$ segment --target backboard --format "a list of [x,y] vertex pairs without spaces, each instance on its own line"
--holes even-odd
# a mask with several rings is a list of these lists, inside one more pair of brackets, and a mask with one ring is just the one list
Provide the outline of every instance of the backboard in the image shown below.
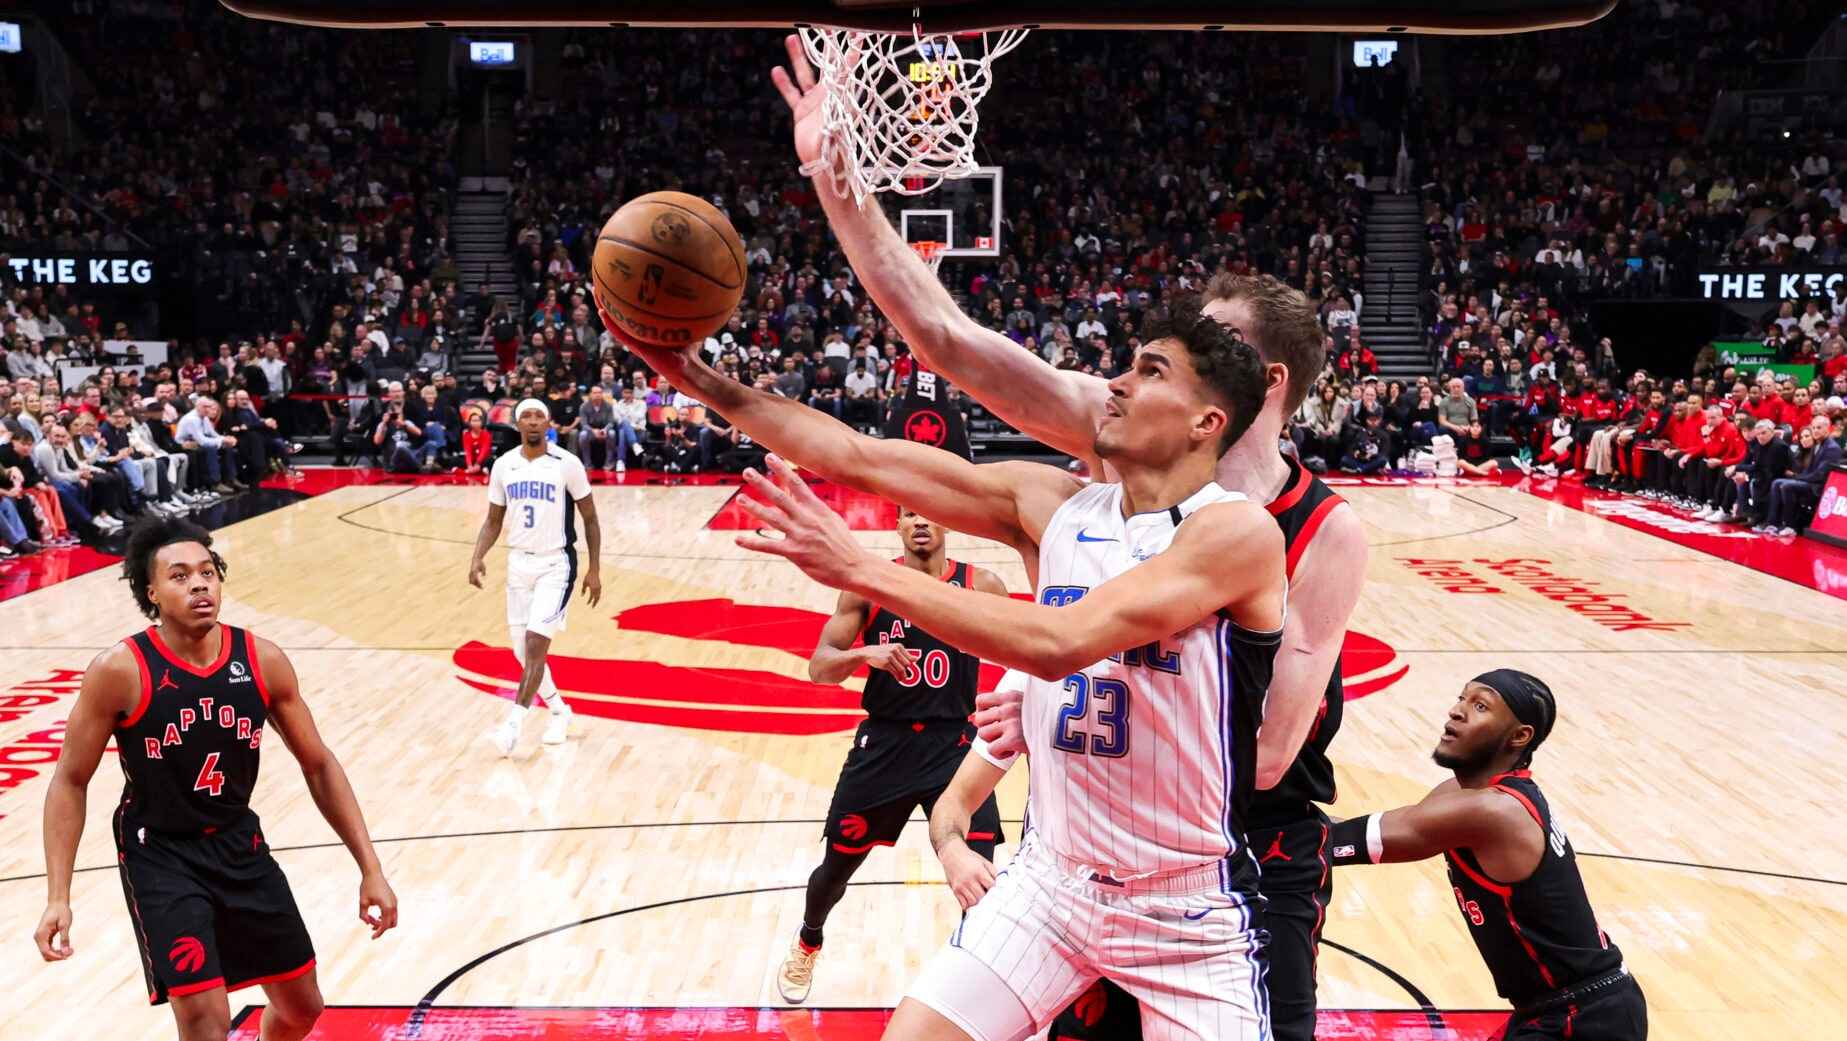
[[887,215],[906,242],[933,241],[946,243],[942,257],[996,257],[1000,255],[1004,173],[1000,166],[980,166],[970,177],[948,180],[923,195],[909,196],[892,193],[878,195]]
[[358,28],[606,26],[781,27],[816,25],[907,33],[916,21],[933,33],[1016,27],[1094,29],[1170,29],[1256,31],[1334,31],[1360,33],[1503,33],[1583,25],[1612,11],[1617,0],[1295,0],[1285,5],[1269,0],[1159,0],[1132,4],[1113,0],[756,0],[680,0],[670,4],[625,0],[220,0],[227,8],[247,16],[325,26]]

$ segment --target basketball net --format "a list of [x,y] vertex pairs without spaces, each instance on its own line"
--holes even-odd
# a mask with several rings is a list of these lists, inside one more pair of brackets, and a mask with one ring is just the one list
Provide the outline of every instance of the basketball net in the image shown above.
[[934,275],[939,272],[947,244],[942,241],[914,241],[909,243],[912,249],[930,270]]
[[977,170],[972,151],[979,123],[977,105],[991,87],[991,62],[1015,48],[1026,36],[1025,28],[958,34],[926,34],[916,25],[909,35],[817,27],[800,28],[805,50],[823,90],[821,156],[800,168],[804,176],[829,171],[837,193],[861,203],[871,193],[885,191],[914,196],[932,190],[944,180],[969,176]]

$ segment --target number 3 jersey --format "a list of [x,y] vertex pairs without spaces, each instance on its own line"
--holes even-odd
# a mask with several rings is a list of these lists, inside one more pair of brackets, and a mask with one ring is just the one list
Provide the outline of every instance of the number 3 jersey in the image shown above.
[[[1254,895],[1258,868],[1244,842],[1247,810],[1253,789],[1257,733],[1281,632],[1249,632],[1220,613],[1162,640],[1109,657],[1059,681],[1028,680],[1021,718],[1030,756],[1028,827],[1058,854],[1118,878],[1182,870],[1219,862],[1223,890]],[[1175,508],[1123,517],[1121,485],[1095,483],[1072,497],[1053,515],[1040,544],[1039,599],[1044,604],[1063,607],[1165,550],[1191,514],[1213,503],[1245,501],[1245,497],[1210,482]],[[1228,572],[1242,565],[1236,558],[1215,563]]]
[[138,707],[118,723],[114,734],[126,780],[121,806],[125,825],[172,833],[201,834],[227,829],[252,817],[248,802],[258,774],[268,695],[251,636],[242,629],[220,625],[221,649],[214,663],[202,668],[188,663],[167,647],[155,627],[133,635],[127,641],[139,665],[141,692]]

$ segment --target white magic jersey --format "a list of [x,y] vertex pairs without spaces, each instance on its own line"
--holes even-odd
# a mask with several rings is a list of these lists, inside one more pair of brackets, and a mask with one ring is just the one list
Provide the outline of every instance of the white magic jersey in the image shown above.
[[518,447],[500,456],[492,467],[488,491],[489,503],[507,507],[502,529],[507,533],[506,542],[510,549],[532,553],[570,553],[575,540],[575,501],[589,495],[591,490],[581,459],[548,443],[545,456],[529,460]]
[[[1093,664],[1058,682],[1029,678],[1022,705],[1022,722],[1030,759],[1028,827],[1055,853],[1119,878],[1175,871],[1220,862],[1222,888],[1229,892],[1254,893],[1257,866],[1244,845],[1245,811],[1253,787],[1257,730],[1280,632],[1252,634],[1217,614],[1176,635]],[[1168,548],[1183,519],[1208,504],[1246,500],[1211,482],[1175,508],[1123,518],[1121,485],[1095,483],[1072,497],[1055,513],[1040,544],[1039,601],[1061,607]]]

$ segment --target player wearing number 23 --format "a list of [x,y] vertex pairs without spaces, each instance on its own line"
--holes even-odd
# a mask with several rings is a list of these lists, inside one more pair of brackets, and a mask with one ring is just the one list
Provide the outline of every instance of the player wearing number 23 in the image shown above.
[[[787,558],[816,580],[870,600],[951,645],[1034,678],[1023,693],[1022,715],[1031,762],[1027,828],[1014,858],[998,873],[970,847],[972,817],[1002,775],[979,751],[965,759],[931,817],[931,838],[967,916],[892,1015],[886,1041],[968,1037],[977,1041],[1019,1041],[1039,1030],[1098,978],[1113,979],[1138,999],[1149,1037],[1260,1041],[1270,1034],[1261,929],[1254,923],[1257,867],[1244,842],[1245,810],[1254,787],[1257,729],[1285,614],[1286,586],[1282,532],[1264,508],[1215,484],[1216,463],[1262,408],[1265,372],[1252,345],[1182,298],[1146,330],[1130,370],[1113,380],[1093,447],[1122,476],[1119,483],[1084,484],[1053,467],[1027,463],[972,464],[949,453],[895,439],[865,439],[811,408],[743,387],[715,372],[695,355],[630,343],[644,359],[776,453],[768,459],[777,479],[746,472],[754,498],[739,499],[766,531],[739,537],[739,545]],[[1020,553],[1040,595],[1034,604],[958,588],[870,553],[779,456],[854,488],[891,498],[952,529],[1007,544]]]

